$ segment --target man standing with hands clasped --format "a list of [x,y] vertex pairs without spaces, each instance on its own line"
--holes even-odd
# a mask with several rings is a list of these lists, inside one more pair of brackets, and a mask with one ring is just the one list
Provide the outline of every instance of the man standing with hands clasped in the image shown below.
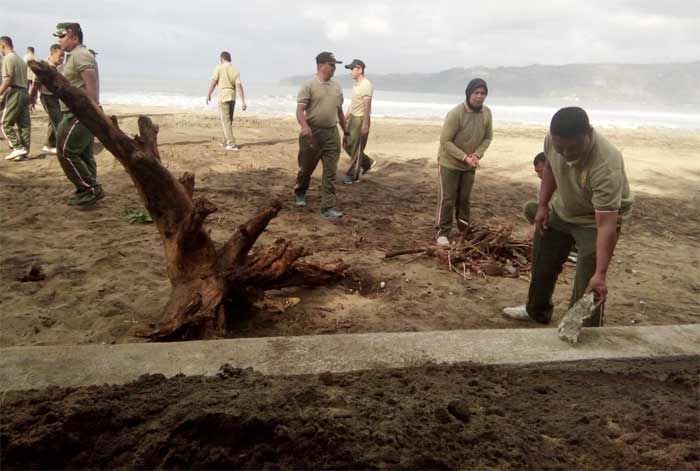
[[441,133],[438,160],[439,179],[438,186],[438,203],[436,219],[437,245],[449,246],[449,237],[452,226],[453,214],[456,218],[459,230],[463,230],[470,221],[470,197],[475,178],[476,169],[492,139],[492,117],[490,109],[483,104],[488,93],[486,82],[478,77],[469,82],[465,92],[466,100],[454,108],[447,114]]
[[551,320],[553,310],[552,297],[558,277],[574,243],[579,248],[574,285],[569,306],[573,306],[586,292],[593,292],[597,307],[593,315],[582,324],[588,327],[603,325],[603,304],[607,296],[607,272],[617,242],[622,220],[629,214],[633,200],[620,151],[590,126],[586,112],[577,106],[558,110],[551,120],[550,131],[544,145],[546,157],[535,220],[536,230],[533,243],[532,274],[529,289],[527,304],[502,310],[505,316],[516,320],[531,320],[546,324]]
[[334,184],[341,147],[341,142],[337,127],[338,122],[345,135],[347,130],[345,116],[342,109],[343,99],[342,89],[337,81],[332,79],[337,65],[341,63],[331,52],[322,52],[316,56],[317,74],[303,84],[298,94],[296,116],[300,126],[298,162],[299,168],[295,186],[295,205],[306,206],[305,195],[308,189],[311,177],[320,160],[323,168],[321,191],[322,196],[320,217],[327,220],[334,220],[342,217],[342,213],[335,209],[336,197]]

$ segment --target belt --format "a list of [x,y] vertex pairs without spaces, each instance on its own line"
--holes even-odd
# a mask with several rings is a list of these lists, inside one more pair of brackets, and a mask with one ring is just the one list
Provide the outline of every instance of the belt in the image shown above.
[[10,88],[15,89],[21,89],[25,90],[28,88],[26,87],[14,85],[11,85]]

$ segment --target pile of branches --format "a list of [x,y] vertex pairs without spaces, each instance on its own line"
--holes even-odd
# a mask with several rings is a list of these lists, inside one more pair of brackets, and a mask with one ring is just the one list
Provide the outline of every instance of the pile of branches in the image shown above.
[[490,226],[475,224],[471,224],[465,227],[457,238],[447,247],[433,246],[393,251],[385,253],[385,258],[391,258],[403,255],[418,254],[416,258],[426,255],[438,258],[441,262],[446,264],[451,270],[468,280],[476,276],[498,276],[515,278],[529,273],[531,265],[531,244],[524,240],[520,240],[512,238],[512,225],[498,225]]

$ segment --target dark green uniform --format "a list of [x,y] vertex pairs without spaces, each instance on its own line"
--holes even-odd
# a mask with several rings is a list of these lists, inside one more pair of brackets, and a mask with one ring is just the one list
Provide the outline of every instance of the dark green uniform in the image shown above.
[[[97,170],[93,152],[94,136],[68,109],[65,104],[61,102],[62,117],[57,130],[57,151],[60,163],[66,175],[76,188],[77,198],[72,204],[89,204],[103,195],[102,190],[97,181]],[[71,84],[79,88],[86,87],[80,73],[86,70],[93,69],[97,72],[97,64],[95,58],[85,45],[81,44],[67,54],[66,62],[63,67],[62,73]]]
[[466,154],[477,153],[482,159],[493,138],[491,110],[485,105],[480,111],[471,110],[465,102],[453,108],[447,115],[441,133],[438,157],[439,178],[438,185],[438,203],[436,221],[437,236],[448,236],[452,228],[453,214],[457,221],[458,228],[463,229],[470,219],[470,197],[475,178],[475,169],[462,160]]
[[[542,235],[536,230],[533,241],[532,273],[526,308],[530,318],[542,323],[549,323],[553,312],[552,296],[558,278],[574,244],[578,250],[575,280],[570,301],[570,307],[582,297],[596,269],[597,230],[595,212],[616,212],[618,216],[618,234],[622,219],[629,214],[633,200],[625,172],[621,153],[601,135],[593,131],[590,147],[585,156],[573,165],[569,165],[554,149],[549,135],[545,141],[545,152],[556,182],[557,188],[550,204],[548,228]],[[591,318],[586,321],[585,326],[602,326],[602,307],[599,307]]]
[[0,117],[0,126],[10,145],[13,150],[23,149],[30,150],[31,126],[31,119],[29,109],[29,101],[27,87],[27,65],[15,52],[10,52],[3,58],[1,74],[3,80],[7,77],[12,77],[11,87],[7,89],[2,98],[2,109]]
[[[54,148],[57,146],[56,137],[56,132],[62,118],[59,99],[47,88],[41,84],[35,79],[36,85],[40,87],[40,100],[49,118],[49,122],[46,136],[45,145],[50,148]],[[62,71],[62,66],[60,66],[56,69],[60,72]]]
[[308,189],[311,177],[320,160],[323,168],[321,191],[322,195],[321,210],[332,208],[336,205],[335,179],[341,148],[340,136],[337,128],[338,120],[338,110],[342,108],[343,98],[342,90],[338,82],[332,79],[326,82],[320,81],[316,76],[303,83],[298,95],[298,103],[306,105],[305,116],[308,124],[312,131],[312,140],[300,137],[298,159],[299,169],[294,190],[296,195],[304,195]]

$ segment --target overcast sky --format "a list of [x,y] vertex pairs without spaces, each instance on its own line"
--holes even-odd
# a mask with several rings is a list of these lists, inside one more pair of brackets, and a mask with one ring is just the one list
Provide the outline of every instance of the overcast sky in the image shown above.
[[172,0],[73,0],[12,2],[3,0],[0,10],[0,35],[11,35],[19,51],[32,44],[44,56],[53,40],[51,34],[58,21],[79,21],[83,27],[86,45],[98,51],[101,74],[133,78],[202,77],[207,80],[221,50],[229,50],[245,81],[272,82],[286,76],[315,72],[314,55],[323,50],[333,51],[339,60],[364,59],[369,73],[410,72],[435,72],[453,67],[510,66],[596,62],[650,63],[699,60],[700,56],[700,0],[492,0],[488,2],[444,0],[405,1],[361,0],[329,1],[307,0],[283,1],[261,0],[233,1],[193,0],[184,5]]

